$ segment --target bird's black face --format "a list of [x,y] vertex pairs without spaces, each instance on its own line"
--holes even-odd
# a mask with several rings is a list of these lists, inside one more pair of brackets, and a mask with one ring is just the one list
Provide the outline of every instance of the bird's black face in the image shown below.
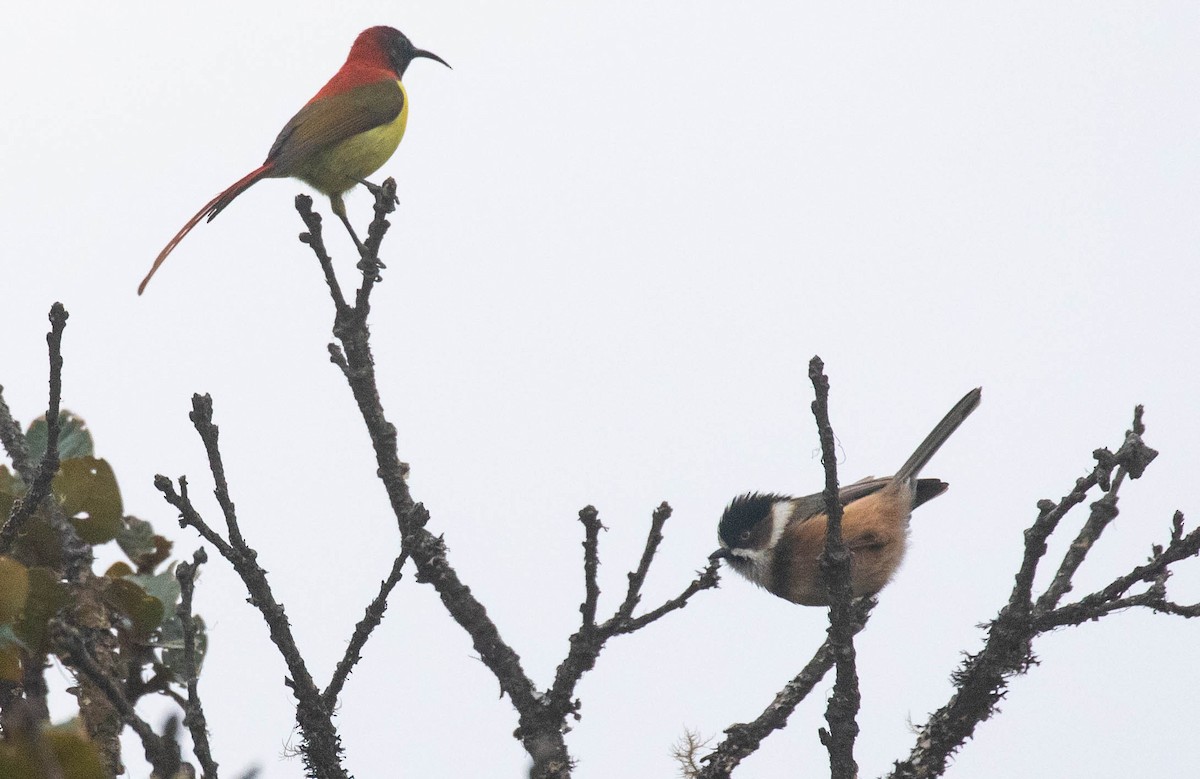
[[404,34],[393,28],[384,28],[386,50],[390,62],[398,77],[402,78],[409,64],[416,58],[430,58],[450,68],[446,62],[433,53],[416,48]]
[[786,496],[774,494],[747,493],[734,499],[725,510],[719,523],[718,534],[723,549],[732,550],[742,549],[759,550],[766,548],[771,542],[773,524],[771,520],[772,511],[777,502],[791,500]]

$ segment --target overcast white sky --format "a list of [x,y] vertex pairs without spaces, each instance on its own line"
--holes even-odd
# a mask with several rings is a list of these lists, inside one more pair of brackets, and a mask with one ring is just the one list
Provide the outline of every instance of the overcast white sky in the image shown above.
[[[1200,189],[1200,9],[1194,3],[918,3],[822,8],[786,3],[330,3],[30,3],[0,28],[3,292],[0,384],[23,422],[45,410],[45,313],[55,299],[69,307],[65,404],[86,418],[121,481],[128,511],[153,521],[186,558],[197,545],[150,484],[154,473],[187,474],[210,520],[218,520],[200,445],[187,419],[191,392],[213,393],[234,500],[317,677],[325,679],[398,548],[395,530],[351,396],[324,352],[332,319],[327,294],[291,203],[301,183],[267,180],[186,240],[140,300],[133,291],[163,242],[208,198],[260,163],[278,130],[341,64],[356,33],[372,24],[392,24],[455,67],[418,61],[405,77],[412,105],[407,138],[382,173],[397,177],[402,204],[383,252],[389,267],[373,302],[374,350],[416,499],[425,501],[457,567],[541,685],[549,683],[580,615],[578,508],[593,502],[603,518],[602,610],[614,608],[654,507],[665,499],[676,508],[643,603],[674,596],[706,561],[723,505],[747,489],[810,493],[822,482],[805,365],[815,352],[828,363],[844,481],[891,472],[966,389],[982,384],[985,402],[928,469],[953,487],[914,517],[910,556],[859,642],[864,705],[858,755],[864,777],[880,774],[912,747],[911,726],[947,699],[951,672],[1007,596],[1037,499],[1060,497],[1090,465],[1093,448],[1119,445],[1135,403],[1146,403],[1147,441],[1163,454],[1122,496],[1122,514],[1076,578],[1080,595],[1142,562],[1178,507],[1200,522],[1197,308]],[[1179,776],[1194,769],[1200,623],[1128,612],[1038,641],[1039,667],[1013,684],[1000,716],[979,728],[949,776]],[[581,686],[583,719],[568,738],[582,777],[673,775],[670,747],[687,726],[709,736],[757,715],[823,639],[826,615],[769,596],[733,576],[651,631],[614,641]],[[526,769],[511,707],[431,590],[406,576],[345,694],[338,722],[356,776],[517,777]],[[282,663],[224,561],[206,566],[197,605],[211,625],[211,652],[202,682],[216,755],[228,774],[257,763],[267,778],[301,776],[300,761],[281,757],[293,723]],[[759,777],[821,775],[824,685],[738,774]],[[1170,583],[1179,601],[1200,600],[1200,563],[1193,561]],[[330,242],[341,271],[351,271],[350,244],[337,229]],[[370,198],[349,197],[351,215],[365,225]]]

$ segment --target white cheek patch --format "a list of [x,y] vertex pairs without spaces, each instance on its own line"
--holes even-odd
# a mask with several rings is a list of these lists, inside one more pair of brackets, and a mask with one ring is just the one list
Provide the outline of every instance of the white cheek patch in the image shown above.
[[761,549],[737,548],[730,550],[735,569],[744,576],[760,586],[768,588],[772,580],[772,573],[774,550],[788,524],[793,508],[791,502],[779,501],[772,506],[769,518],[771,525],[771,534],[766,547]]
[[792,513],[793,507],[790,501],[778,501],[772,507],[770,518],[772,524],[771,535],[767,548],[773,550],[781,538],[784,531],[787,526]]
[[739,573],[759,586],[766,587],[770,579],[770,573],[773,554],[770,549],[754,549],[740,548],[731,550],[731,562],[733,566]]
[[740,574],[762,587],[769,588],[773,578],[772,572],[775,547],[780,540],[788,524],[793,511],[792,502],[781,500],[772,505],[768,519],[770,523],[770,534],[766,547],[757,549],[747,548],[729,548],[730,563]]

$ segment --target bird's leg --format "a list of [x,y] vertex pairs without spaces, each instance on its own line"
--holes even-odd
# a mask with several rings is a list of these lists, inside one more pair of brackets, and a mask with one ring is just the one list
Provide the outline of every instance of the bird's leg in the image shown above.
[[[356,268],[361,271],[368,271],[367,258],[368,254],[364,245],[358,238],[348,218],[343,200],[341,195],[334,195],[330,197],[332,210],[341,220],[355,243],[360,256],[360,261],[356,264]],[[385,264],[376,257],[370,264],[370,269],[374,270],[376,274],[375,278],[377,282],[383,280],[378,274],[378,270],[385,268]]]
[[339,217],[348,231],[358,250],[360,257],[365,255],[365,247],[358,238],[348,218],[344,202],[340,194],[330,196],[331,208],[334,213]]

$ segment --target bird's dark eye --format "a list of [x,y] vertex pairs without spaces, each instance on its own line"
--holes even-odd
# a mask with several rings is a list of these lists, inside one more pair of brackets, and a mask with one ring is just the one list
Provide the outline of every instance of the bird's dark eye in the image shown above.
[[744,542],[749,540],[751,536],[751,531],[747,530],[741,533],[738,538],[740,542]]

